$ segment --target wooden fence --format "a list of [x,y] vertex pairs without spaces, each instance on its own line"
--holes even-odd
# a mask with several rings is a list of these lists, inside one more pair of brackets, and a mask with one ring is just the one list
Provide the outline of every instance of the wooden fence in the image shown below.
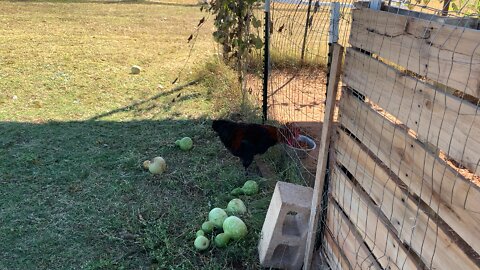
[[480,106],[480,31],[455,25],[455,19],[448,23],[364,8],[354,9],[350,40],[351,47],[347,48],[343,68],[343,85],[339,108],[339,122],[333,134],[334,142],[330,167],[332,169],[325,241],[325,249],[333,269],[457,269],[461,270],[480,269]]

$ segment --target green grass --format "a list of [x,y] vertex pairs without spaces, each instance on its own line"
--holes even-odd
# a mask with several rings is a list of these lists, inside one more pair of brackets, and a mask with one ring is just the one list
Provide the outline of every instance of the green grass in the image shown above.
[[[199,19],[207,14],[201,14],[198,7],[151,4],[46,3],[28,2],[2,2],[1,24],[5,26],[0,29],[0,55],[1,69],[0,88],[7,90],[0,93],[0,120],[38,121],[53,120],[85,120],[96,114],[128,104],[134,100],[145,98],[159,92],[158,84],[168,88],[188,59],[189,47],[186,39],[194,30]],[[194,55],[181,75],[179,83],[185,82],[214,52],[215,46],[210,37],[211,25],[207,24],[201,31],[194,50]],[[138,76],[129,75],[131,65],[140,65],[144,71]],[[21,112],[14,113],[18,108],[22,108]]]
[[[92,267],[101,264],[131,268],[156,264],[160,267],[185,267],[191,270],[200,267],[228,265],[237,260],[248,265],[256,265],[255,246],[268,202],[265,195],[267,183],[263,183],[264,193],[253,197],[243,198],[250,209],[249,215],[244,219],[250,229],[250,237],[224,250],[215,250],[201,255],[193,250],[194,233],[205,219],[209,210],[214,207],[224,207],[232,197],[228,194],[233,188],[242,184],[244,180],[242,168],[223,148],[210,130],[208,122],[202,119],[188,120],[138,121],[118,122],[53,122],[46,124],[18,123],[2,123],[0,171],[1,179],[2,223],[0,232],[2,256],[0,265],[2,269],[25,269],[35,266],[39,268],[67,268]],[[161,176],[154,176],[140,169],[142,161],[157,155],[164,156],[168,163],[168,172]],[[195,148],[186,154],[174,147],[172,142],[181,136],[191,136],[195,142]]]
[[[238,106],[239,94],[235,90],[235,76],[231,71],[211,59],[215,52],[210,23],[200,32],[192,58],[181,75],[179,85],[201,76],[202,82],[178,91],[171,91],[173,82],[188,55],[189,48],[185,41],[203,15],[196,6],[141,3],[115,4],[81,2],[0,2],[0,21],[4,27],[0,28],[0,237],[0,269],[255,269],[259,268],[256,246],[275,181],[260,180],[261,194],[242,198],[250,212],[243,218],[249,228],[249,236],[223,250],[214,248],[204,253],[197,253],[193,247],[194,235],[213,207],[224,207],[232,197],[228,192],[246,181],[240,162],[226,151],[210,128],[210,119],[230,113]],[[168,171],[160,176],[151,175],[141,168],[142,161],[162,155],[168,163]],[[190,152],[184,152],[174,147],[174,140],[189,135],[196,144]],[[142,66],[143,70],[139,75],[128,74],[133,63]]]

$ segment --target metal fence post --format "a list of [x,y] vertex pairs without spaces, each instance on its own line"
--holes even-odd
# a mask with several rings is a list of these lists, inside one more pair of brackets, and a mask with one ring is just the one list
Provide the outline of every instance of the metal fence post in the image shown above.
[[265,29],[264,38],[264,61],[263,92],[262,109],[263,113],[262,118],[262,122],[264,125],[267,120],[268,106],[268,81],[269,77],[270,59],[269,45],[270,27],[270,0],[265,0],[264,11],[265,18],[265,22],[264,31]]
[[305,28],[304,33],[302,46],[301,53],[301,60],[303,61],[304,59],[306,47],[307,37],[308,30],[310,22],[310,17],[312,0],[309,0],[308,5],[306,22],[305,23]]
[[[340,3],[338,2],[332,2],[331,4],[330,2],[331,11],[330,9],[329,34],[328,45],[329,49],[327,61],[327,78],[329,78],[332,59],[333,49],[333,44],[338,42],[339,34],[340,11]],[[326,88],[328,88],[328,81],[327,79]],[[327,92],[326,94],[325,98],[326,96],[327,98]]]
[[329,42],[328,40],[329,45],[338,41],[339,35],[339,31],[340,11],[340,3],[338,2],[333,2],[330,4],[331,8],[331,12],[329,30]]
[[371,0],[370,2],[370,6],[369,6],[371,9],[380,10],[381,6],[382,0]]

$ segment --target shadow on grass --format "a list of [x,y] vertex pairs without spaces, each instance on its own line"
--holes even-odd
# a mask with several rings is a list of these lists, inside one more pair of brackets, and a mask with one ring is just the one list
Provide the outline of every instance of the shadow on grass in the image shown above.
[[[0,122],[0,200],[2,221],[0,225],[0,269],[24,269],[34,265],[39,269],[122,267],[136,269],[153,266],[160,267],[178,267],[187,269],[216,268],[240,263],[246,267],[257,264],[255,247],[269,201],[266,193],[273,189],[265,188],[262,194],[244,199],[247,205],[254,205],[245,219],[251,233],[246,240],[233,244],[226,249],[199,254],[193,248],[194,235],[206,217],[209,210],[214,207],[225,207],[231,197],[228,192],[244,183],[243,170],[239,161],[227,153],[210,128],[210,119],[203,119],[115,122],[100,121],[31,123]],[[161,155],[167,160],[168,170],[164,175],[154,176],[141,168],[142,161]],[[196,143],[190,152],[184,152],[175,147],[174,140],[189,135]]]
[[[199,78],[194,80],[193,80],[184,84],[163,92],[161,92],[147,99],[139,101],[134,102],[126,106],[122,107],[100,114],[89,119],[90,120],[98,120],[105,117],[110,116],[117,113],[129,111],[149,102],[159,99],[159,98],[168,96],[181,90],[189,86],[199,83],[202,79],[203,78]],[[185,100],[185,96],[181,100]]]

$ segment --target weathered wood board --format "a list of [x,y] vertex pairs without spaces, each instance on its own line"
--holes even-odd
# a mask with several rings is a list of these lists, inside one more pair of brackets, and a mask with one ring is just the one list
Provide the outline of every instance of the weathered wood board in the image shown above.
[[333,239],[328,230],[325,234],[325,251],[327,254],[330,266],[332,270],[350,270],[352,269],[348,261],[345,257],[342,250],[339,248],[337,244]]
[[346,177],[338,167],[334,167],[334,171],[332,181],[332,195],[355,226],[369,248],[378,260],[379,264],[385,269],[400,270],[422,269],[422,263],[411,256],[397,235],[397,231],[390,223],[389,219],[382,214],[379,208],[369,201],[366,196],[361,196],[356,192],[352,191],[352,187],[349,183],[345,183]]
[[[359,139],[386,165],[393,171],[404,184],[403,188],[419,197],[434,211],[459,235],[478,253],[480,249],[479,233],[480,229],[479,196],[479,188],[473,183],[465,179],[453,170],[443,161],[426,150],[420,143],[410,136],[401,128],[394,125],[375,111],[352,95],[348,91],[344,91],[341,104],[341,123]],[[365,163],[368,156],[352,156],[355,166],[364,166],[378,173],[382,171],[373,167],[373,163]],[[345,136],[341,136],[336,139],[340,140]]]
[[346,56],[343,82],[352,88],[366,96],[411,129],[416,132],[419,140],[429,143],[443,150],[447,155],[477,174],[480,175],[480,115],[480,107],[452,95],[397,70],[371,57],[353,49],[348,49]]
[[477,218],[480,216],[480,186],[466,179],[437,156],[427,151],[423,144],[411,136],[401,127],[396,126],[366,104],[360,101],[347,90],[344,90],[340,107],[340,122],[361,141],[409,187],[409,191],[419,196],[434,210],[438,211],[441,204],[453,209],[464,209]]
[[352,46],[368,51],[420,75],[478,98],[480,98],[480,31],[467,28],[454,26],[398,14],[364,8],[353,10],[353,21],[351,29],[350,42]]
[[[423,261],[427,268],[440,269],[454,269],[456,265],[462,269],[477,269],[478,260],[471,259],[466,252],[466,248],[453,239],[445,228],[439,226],[437,220],[427,215],[423,205],[409,195],[407,189],[399,185],[398,181],[383,168],[344,131],[339,131],[338,140],[336,146],[338,160],[355,178],[369,196],[381,210],[396,230],[400,239],[409,246]],[[355,195],[347,194],[343,198],[350,197],[354,198],[362,195],[353,188]],[[467,231],[474,234],[474,229]],[[352,184],[346,183],[350,187],[352,191]]]
[[382,268],[378,263],[363,241],[361,237],[354,226],[342,212],[337,204],[333,201],[329,204],[327,221],[329,230],[330,230],[335,241],[349,262],[350,266],[354,269],[360,269],[365,270],[369,269],[376,270],[381,270]]

